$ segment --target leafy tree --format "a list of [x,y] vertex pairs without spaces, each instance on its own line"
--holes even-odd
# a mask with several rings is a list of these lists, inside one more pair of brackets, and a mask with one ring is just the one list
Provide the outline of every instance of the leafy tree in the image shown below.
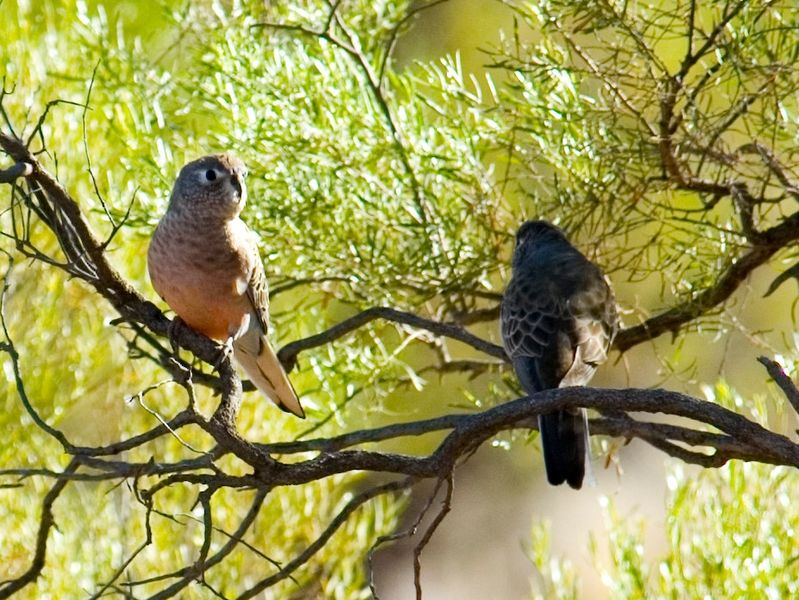
[[[480,79],[464,71],[457,57],[399,67],[394,46],[434,6],[397,1],[169,3],[6,2],[2,27],[3,88],[0,94],[0,138],[9,200],[1,221],[6,269],[2,308],[6,382],[3,397],[0,598],[20,591],[37,596],[210,597],[365,597],[380,592],[363,560],[398,537],[417,535],[414,576],[421,597],[421,552],[450,507],[457,468],[482,444],[507,431],[534,429],[535,414],[557,407],[584,406],[599,411],[590,426],[609,453],[611,438],[639,438],[683,462],[724,469],[675,483],[671,504],[673,552],[652,569],[635,553],[636,534],[612,522],[613,595],[698,594],[702,589],[789,591],[796,574],[789,547],[774,543],[776,524],[796,519],[788,503],[793,467],[799,464],[799,448],[762,409],[773,397],[710,393],[710,401],[663,389],[563,389],[521,398],[494,331],[515,230],[525,215],[557,220],[611,275],[626,317],[614,349],[632,356],[665,333],[726,332],[735,324],[733,306],[751,274],[769,264],[795,261],[799,226],[796,176],[799,9],[789,0],[709,3],[507,2],[515,26],[488,51],[491,72]],[[261,235],[281,356],[309,410],[303,423],[250,396],[216,344],[189,331],[177,332],[178,354],[167,340],[169,322],[144,276],[146,244],[180,165],[199,154],[225,149],[239,154],[250,167],[248,221]],[[403,516],[409,493],[427,479],[436,482],[421,515]],[[798,392],[776,361],[761,359],[783,394],[799,410]],[[762,539],[751,536],[753,507],[770,512]],[[572,575],[552,583],[550,593],[578,593]],[[782,345],[780,361],[790,370],[796,361],[792,346],[771,335]],[[690,419],[667,423],[631,413],[663,413]],[[646,384],[656,383],[660,364],[650,360]],[[534,555],[540,565],[546,542],[539,531]],[[768,292],[796,273],[787,268]],[[689,524],[702,535],[685,543]]]

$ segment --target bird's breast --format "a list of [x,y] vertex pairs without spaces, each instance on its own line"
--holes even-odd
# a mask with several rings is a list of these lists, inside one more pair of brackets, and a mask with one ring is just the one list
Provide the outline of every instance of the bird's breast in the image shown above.
[[182,320],[196,331],[214,339],[223,340],[241,330],[244,320],[248,318],[251,308],[246,295],[246,276],[242,259],[229,243],[224,235],[216,236],[207,232],[201,234],[166,219],[157,227],[148,251],[148,268],[153,287]]

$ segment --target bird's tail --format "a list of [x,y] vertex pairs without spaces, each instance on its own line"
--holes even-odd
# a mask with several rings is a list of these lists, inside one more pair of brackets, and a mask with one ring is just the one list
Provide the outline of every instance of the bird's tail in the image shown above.
[[539,427],[548,482],[553,485],[559,485],[566,482],[574,489],[580,489],[585,473],[586,436],[584,418],[581,410],[577,414],[563,410],[545,414],[539,415]]
[[301,418],[305,416],[304,411],[293,387],[266,336],[252,327],[242,336],[233,342],[234,357],[255,386],[280,408]]

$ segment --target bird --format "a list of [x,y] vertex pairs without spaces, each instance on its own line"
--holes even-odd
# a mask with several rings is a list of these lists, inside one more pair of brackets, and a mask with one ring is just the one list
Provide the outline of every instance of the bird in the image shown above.
[[[586,385],[592,377],[597,367],[607,359],[609,349],[618,328],[618,318],[614,294],[600,268],[589,260],[571,244],[561,229],[544,220],[530,220],[523,223],[516,233],[516,245],[512,261],[512,276],[503,295],[500,313],[501,333],[504,347],[523,390],[528,396],[547,389]],[[547,477],[550,484],[559,485],[566,482],[574,489],[581,489],[585,471],[587,420],[585,410],[563,409],[539,415],[538,422]]]
[[154,289],[184,323],[197,332],[215,340],[224,341],[227,348],[232,348],[234,358],[255,386],[281,409],[302,418],[304,412],[297,395],[269,341],[268,286],[258,247],[258,237],[240,218],[247,196],[245,181],[247,170],[243,162],[231,154],[207,155],[186,164],[180,171],[173,187],[167,209],[157,225],[148,248],[147,260],[149,275]]

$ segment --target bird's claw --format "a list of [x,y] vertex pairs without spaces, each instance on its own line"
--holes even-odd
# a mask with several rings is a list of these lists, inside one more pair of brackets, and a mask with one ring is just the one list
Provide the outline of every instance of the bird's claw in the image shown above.
[[214,364],[214,369],[218,371],[223,361],[230,358],[233,353],[233,337],[229,337],[220,347],[220,351],[218,356]]
[[174,355],[179,357],[179,352],[180,346],[178,340],[181,330],[187,328],[188,326],[179,316],[175,316],[169,324],[167,330],[167,335]]

